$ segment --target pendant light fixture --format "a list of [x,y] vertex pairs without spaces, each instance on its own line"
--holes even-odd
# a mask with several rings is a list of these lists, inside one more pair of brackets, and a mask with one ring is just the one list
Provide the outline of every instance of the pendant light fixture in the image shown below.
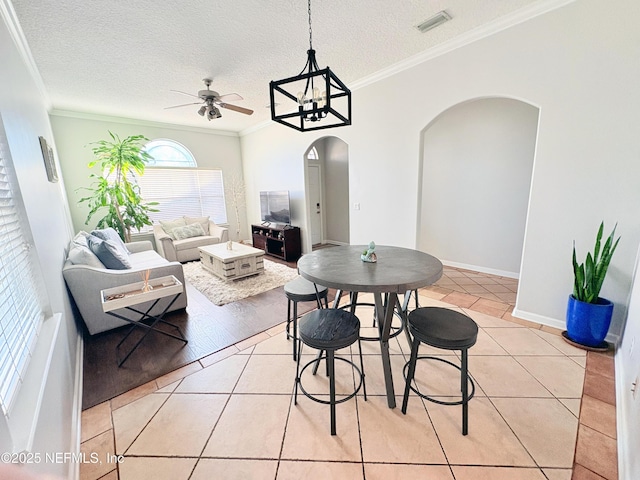
[[309,49],[307,53],[307,61],[302,71],[296,76],[270,82],[271,119],[299,131],[309,131],[351,125],[351,92],[346,86],[328,67],[319,69],[312,43],[311,6],[311,0],[308,1],[309,35]]

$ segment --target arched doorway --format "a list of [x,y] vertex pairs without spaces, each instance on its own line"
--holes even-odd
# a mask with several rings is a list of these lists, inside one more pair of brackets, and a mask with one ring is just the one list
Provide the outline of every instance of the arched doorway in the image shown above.
[[519,276],[536,143],[539,109],[522,101],[505,98],[485,98],[459,104],[442,113],[422,133],[422,169],[418,221],[418,248],[433,254],[451,266],[517,278]]
[[306,151],[304,156],[305,174],[305,197],[307,212],[307,226],[308,232],[305,251],[310,251],[315,247],[328,244],[349,244],[349,155],[347,143],[335,136],[327,136],[314,141]]

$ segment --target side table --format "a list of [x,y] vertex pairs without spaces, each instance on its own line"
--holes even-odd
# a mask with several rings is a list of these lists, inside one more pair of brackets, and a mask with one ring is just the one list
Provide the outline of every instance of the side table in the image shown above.
[[[120,368],[151,331],[155,331],[163,335],[174,338],[187,344],[188,341],[178,326],[163,319],[165,314],[177,299],[184,291],[184,286],[175,276],[171,275],[149,280],[146,284],[151,288],[143,292],[146,283],[142,281],[102,290],[100,292],[103,312],[123,320],[132,324],[130,329],[122,340],[116,345],[118,350],[137,326],[146,330],[144,334],[118,364]],[[149,314],[161,298],[173,297],[161,313],[157,315]],[[141,315],[138,320],[133,320],[115,311],[120,309],[125,309]],[[163,323],[176,329],[180,336],[163,331],[157,328],[159,323]],[[149,301],[153,301],[152,305],[144,312],[134,307]],[[144,322],[150,320],[149,324]]]

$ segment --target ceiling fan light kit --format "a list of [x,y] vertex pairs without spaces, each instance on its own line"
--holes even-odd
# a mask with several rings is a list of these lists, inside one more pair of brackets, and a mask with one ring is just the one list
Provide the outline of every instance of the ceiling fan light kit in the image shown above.
[[280,80],[270,82],[270,107],[272,120],[302,132],[351,125],[351,92],[346,86],[328,67],[319,69],[312,44],[311,13],[311,1],[308,0],[309,30],[309,49],[307,53],[307,61],[303,69],[298,75]]
[[196,96],[192,94],[175,90],[171,91],[199,99],[199,101],[186,104],[167,107],[165,109],[177,108],[186,106],[202,104],[197,113],[201,116],[206,117],[209,121],[215,119],[223,117],[218,107],[227,109],[248,115],[252,114],[253,110],[226,103],[226,99],[235,101],[244,99],[240,95],[233,93],[220,96],[217,91],[209,90],[212,80],[208,78],[203,79],[206,86],[206,90],[200,90]]

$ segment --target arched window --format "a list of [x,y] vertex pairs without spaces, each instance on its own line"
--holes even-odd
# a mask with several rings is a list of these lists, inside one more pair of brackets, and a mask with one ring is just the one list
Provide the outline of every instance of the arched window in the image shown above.
[[314,145],[309,151],[307,154],[307,159],[310,160],[317,160],[319,159],[317,150],[316,149]]
[[[221,169],[198,168],[196,160],[189,150],[179,143],[168,139],[156,139],[147,143],[144,149],[154,159],[148,162],[144,174],[138,177],[137,182],[144,202],[157,202],[153,207],[158,212],[149,212],[149,216],[154,223],[161,221],[171,221],[184,216],[195,217],[208,217],[217,224],[227,224],[226,205],[224,195],[223,173]],[[152,228],[144,228],[142,232],[150,231]]]
[[165,139],[157,139],[147,143],[144,149],[153,159],[146,164],[150,167],[168,167],[197,168],[197,162],[189,150],[182,145],[174,141]]

